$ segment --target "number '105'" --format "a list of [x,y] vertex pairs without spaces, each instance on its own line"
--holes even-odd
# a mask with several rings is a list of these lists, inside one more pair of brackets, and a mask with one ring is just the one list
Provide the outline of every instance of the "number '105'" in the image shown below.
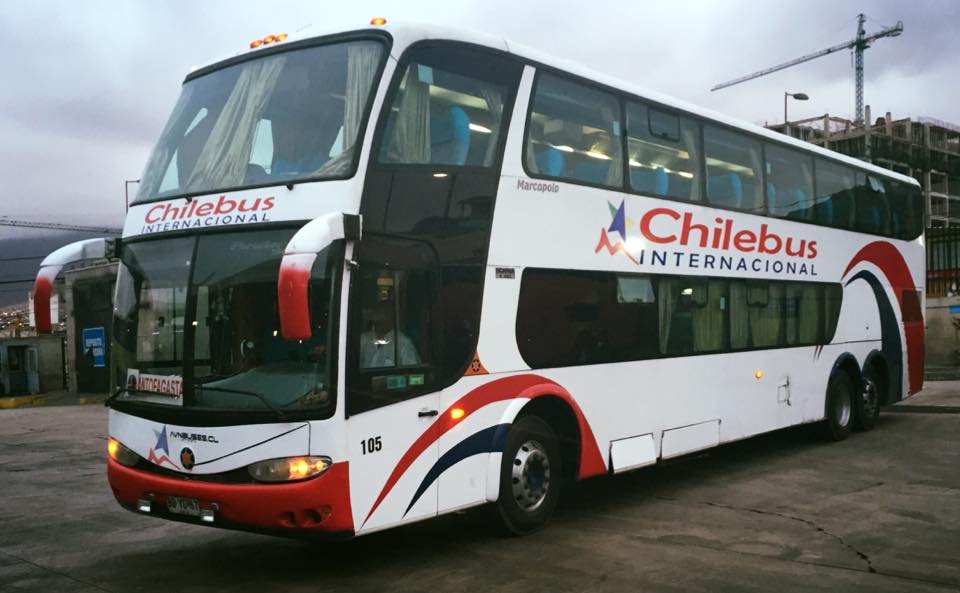
[[382,443],[381,436],[376,436],[361,441],[362,453],[364,455],[374,452],[382,450]]

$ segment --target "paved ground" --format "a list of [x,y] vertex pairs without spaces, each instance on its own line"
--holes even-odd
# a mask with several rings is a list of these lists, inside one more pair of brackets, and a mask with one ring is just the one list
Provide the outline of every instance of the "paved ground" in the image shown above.
[[960,407],[960,382],[932,384],[901,413],[884,413],[876,430],[836,444],[817,442],[804,430],[790,430],[723,447],[708,454],[618,477],[588,480],[568,490],[555,520],[547,530],[523,539],[504,539],[490,532],[483,512],[455,515],[334,545],[320,545],[160,521],[121,510],[113,501],[104,477],[105,411],[101,406],[50,407],[0,411],[0,591],[132,592],[409,591],[551,591],[786,592],[835,591],[960,591],[960,414],[951,413]]

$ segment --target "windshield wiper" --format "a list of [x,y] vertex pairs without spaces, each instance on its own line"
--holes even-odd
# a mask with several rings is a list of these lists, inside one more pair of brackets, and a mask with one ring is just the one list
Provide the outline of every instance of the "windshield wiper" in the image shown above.
[[206,390],[218,392],[241,394],[257,398],[268,408],[277,414],[278,419],[284,419],[284,411],[279,407],[273,404],[263,395],[259,393],[251,391],[228,388],[209,386],[200,381],[195,381],[193,387],[201,391]]

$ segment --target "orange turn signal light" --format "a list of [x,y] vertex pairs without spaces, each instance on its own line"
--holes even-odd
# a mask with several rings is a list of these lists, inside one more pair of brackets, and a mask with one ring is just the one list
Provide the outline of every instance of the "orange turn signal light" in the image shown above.
[[382,17],[376,17],[371,19],[370,24],[376,26],[382,26],[386,24],[386,19]]
[[454,420],[458,420],[462,419],[465,415],[465,410],[461,408],[453,408],[450,412],[450,417]]
[[755,379],[759,380],[763,378],[764,374],[762,370],[756,370],[754,375],[755,377]]

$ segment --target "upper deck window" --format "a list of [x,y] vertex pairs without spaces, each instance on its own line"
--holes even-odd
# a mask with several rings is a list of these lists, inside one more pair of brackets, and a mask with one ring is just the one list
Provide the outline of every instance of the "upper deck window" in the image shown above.
[[526,143],[526,164],[529,171],[547,177],[556,177],[584,183],[620,188],[622,184],[622,162],[620,108],[618,99],[610,94],[548,74],[539,76],[532,104]]
[[429,65],[415,56],[407,65],[385,123],[378,162],[385,164],[411,164],[488,167],[494,164],[501,138],[504,106],[512,90],[484,72],[469,72],[469,63],[433,65],[437,60],[436,52],[423,49],[421,58],[429,58]]
[[740,133],[705,125],[703,134],[707,176],[707,198],[710,203],[719,207],[745,210],[758,213],[762,212],[764,189],[762,185],[761,146],[759,141]]
[[765,146],[767,199],[769,213],[774,216],[780,216],[802,221],[813,221],[814,211],[813,159],[810,155],[774,144],[768,142]]
[[383,58],[383,44],[375,41],[352,41],[278,53],[229,66],[187,81],[144,171],[137,201],[187,194],[200,194],[251,186],[314,179],[342,178],[353,174],[356,148],[370,93]]
[[698,146],[698,124],[692,120],[639,103],[628,103],[627,112],[628,166],[630,188],[638,192],[667,196],[696,201],[700,201],[700,156]]

